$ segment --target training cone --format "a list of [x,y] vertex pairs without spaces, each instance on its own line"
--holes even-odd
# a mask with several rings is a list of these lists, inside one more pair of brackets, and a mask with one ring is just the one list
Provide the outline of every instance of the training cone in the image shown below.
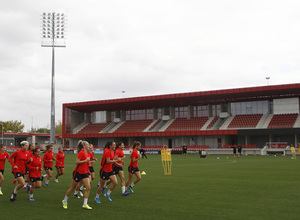
[[291,159],[294,159],[292,156]]
[[146,172],[144,171],[142,171],[141,175],[146,175]]

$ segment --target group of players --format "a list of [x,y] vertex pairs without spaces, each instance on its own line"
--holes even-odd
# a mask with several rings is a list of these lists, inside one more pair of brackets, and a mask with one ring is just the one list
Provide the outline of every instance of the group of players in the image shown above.
[[[2,184],[4,180],[4,176],[5,160],[8,159],[12,166],[12,174],[14,175],[14,179],[13,183],[16,185],[10,198],[10,201],[15,202],[17,199],[17,193],[21,188],[25,188],[29,194],[29,200],[34,201],[33,195],[34,189],[41,187],[43,179],[46,178],[45,182],[45,186],[48,186],[50,178],[52,177],[53,171],[53,161],[56,161],[56,165],[57,173],[55,181],[58,182],[58,176],[63,175],[64,173],[64,161],[65,155],[61,146],[58,153],[54,159],[53,149],[52,145],[46,145],[46,151],[42,159],[40,155],[42,151],[38,148],[35,148],[34,144],[30,144],[26,141],[21,141],[21,149],[16,151],[10,155],[6,151],[6,146],[0,145],[0,195],[3,195],[2,190]],[[41,174],[42,168],[42,162],[44,162],[44,168],[46,172],[46,176]]]
[[[105,197],[110,201],[112,201],[110,196],[113,190],[114,190],[118,183],[116,175],[120,176],[121,183],[122,195],[124,196],[134,193],[133,188],[137,182],[141,181],[141,174],[138,168],[138,160],[142,157],[137,153],[141,146],[141,142],[136,141],[133,143],[131,156],[131,161],[128,167],[128,171],[129,175],[128,179],[125,184],[124,170],[123,169],[125,156],[123,151],[124,149],[124,143],[118,143],[116,146],[116,143],[110,141],[106,143],[103,154],[102,159],[100,163],[101,166],[100,171],[100,180],[98,184],[97,192],[95,198],[96,203],[100,204],[100,193],[103,193]],[[78,196],[78,189],[85,188],[84,196],[83,208],[89,210],[93,209],[87,204],[88,200],[90,191],[90,187],[92,179],[93,179],[92,174],[94,171],[90,165],[97,160],[87,152],[91,145],[86,141],[79,141],[77,147],[78,155],[76,159],[76,166],[73,172],[73,177],[71,187],[67,191],[63,200],[62,201],[63,208],[66,209],[68,208],[68,199],[74,190],[75,191],[74,196]],[[130,184],[133,178],[133,174],[137,176],[133,183]],[[105,194],[104,192],[108,185],[111,185]],[[126,192],[128,188],[131,192]]]
[[[49,181],[53,174],[53,161],[57,162],[55,166],[57,171],[55,182],[58,182],[58,177],[64,174],[64,165],[65,155],[61,146],[55,158],[53,152],[53,145],[46,145],[46,151],[42,159],[40,155],[41,153],[40,148],[36,148],[32,143],[29,147],[28,141],[22,141],[20,150],[16,151],[10,156],[6,151],[6,147],[0,144],[0,195],[3,195],[1,186],[4,180],[4,176],[5,160],[8,159],[12,166],[12,172],[15,178],[14,183],[16,185],[9,200],[13,202],[17,200],[17,193],[21,188],[25,188],[29,194],[29,200],[34,201],[33,195],[34,189],[41,187],[43,179],[45,178],[45,186],[48,186]],[[118,183],[116,175],[118,175],[121,181],[122,196],[125,196],[134,193],[133,188],[137,182],[141,181],[141,175],[138,166],[138,160],[142,157],[137,153],[141,146],[141,142],[135,141],[132,147],[131,161],[128,167],[129,176],[126,183],[123,169],[125,156],[123,151],[124,149],[124,143],[117,143],[108,141],[105,146],[101,162],[100,175],[100,180],[97,187],[97,192],[95,198],[96,203],[100,204],[100,193],[103,193],[108,200],[112,201],[110,195]],[[62,200],[63,208],[67,210],[68,198],[74,190],[74,197],[80,198],[78,192],[84,197],[83,208],[88,210],[93,209],[87,204],[90,191],[91,182],[95,177],[93,163],[98,159],[94,157],[93,146],[86,141],[79,141],[77,147],[78,154],[76,160],[76,166],[73,172],[73,177],[71,186],[66,193],[65,198]],[[42,160],[44,163],[44,168],[46,175],[41,175],[42,167]],[[131,184],[134,174],[136,178]],[[105,194],[105,190],[110,184],[110,186]],[[81,192],[85,189],[84,194]]]

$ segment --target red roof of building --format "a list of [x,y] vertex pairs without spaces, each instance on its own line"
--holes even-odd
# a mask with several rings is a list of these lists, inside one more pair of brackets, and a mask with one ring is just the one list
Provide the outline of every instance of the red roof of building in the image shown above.
[[176,107],[192,105],[196,106],[208,104],[218,104],[226,102],[239,102],[246,101],[269,100],[283,98],[300,97],[300,83],[296,84],[275,85],[269,86],[251,87],[231,89],[218,90],[182,93],[162,95],[148,96],[129,98],[81,102],[63,104],[63,108],[67,108],[81,112],[87,112],[111,110],[124,110],[147,109],[164,107],[169,106],[176,106]]

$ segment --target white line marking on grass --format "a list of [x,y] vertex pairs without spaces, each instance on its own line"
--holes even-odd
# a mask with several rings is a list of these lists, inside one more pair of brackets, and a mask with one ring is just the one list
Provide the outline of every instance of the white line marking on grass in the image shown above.
[[229,164],[233,164],[237,162],[234,160],[232,161],[230,161],[222,163],[218,163],[204,164],[200,164],[202,163],[188,165],[184,164],[182,165],[178,165],[173,163],[173,166],[193,166],[198,165],[196,166],[207,165],[220,165]]

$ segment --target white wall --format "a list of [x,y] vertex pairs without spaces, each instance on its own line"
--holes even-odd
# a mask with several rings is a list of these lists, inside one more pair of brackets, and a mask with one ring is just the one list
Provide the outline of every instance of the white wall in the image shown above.
[[299,115],[299,98],[286,98],[284,99],[275,99],[273,100],[274,114],[279,114],[294,113],[298,113]]

